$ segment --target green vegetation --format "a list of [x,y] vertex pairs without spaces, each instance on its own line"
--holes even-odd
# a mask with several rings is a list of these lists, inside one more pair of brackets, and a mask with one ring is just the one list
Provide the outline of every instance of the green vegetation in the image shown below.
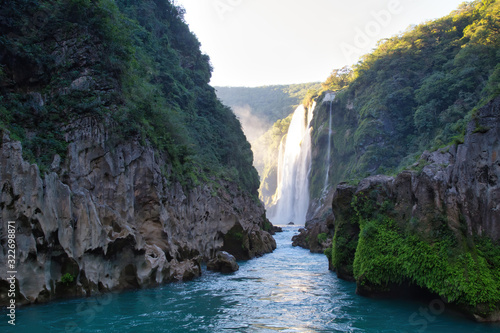
[[319,235],[318,233],[317,240],[319,244],[320,242],[320,244],[326,241],[328,237],[329,236],[325,233],[320,233]]
[[335,224],[335,231],[330,252],[325,254],[329,258],[339,277],[351,280],[354,278],[353,267],[354,260],[359,237],[359,224],[355,212],[351,206],[341,209],[337,209],[335,212],[336,219]]
[[[243,188],[255,194],[259,184],[258,176],[252,165],[252,152],[238,121],[229,108],[222,105],[216,97],[214,89],[208,85],[211,74],[210,59],[199,50],[200,44],[183,19],[183,9],[175,6],[168,0],[80,0],[58,1],[21,0],[12,2],[2,8],[0,28],[0,47],[3,51],[0,76],[0,127],[9,130],[14,138],[21,140],[25,157],[45,170],[50,164],[55,153],[65,158],[67,145],[66,138],[76,121],[90,117],[95,123],[105,123],[107,128],[113,128],[110,139],[114,142],[138,139],[144,144],[153,145],[169,162],[168,174],[174,180],[192,186],[213,176],[236,180]],[[33,17],[42,17],[43,21],[33,24]],[[67,49],[63,52],[60,43],[64,43]]]
[[271,227],[273,227],[269,220],[265,219],[264,218],[265,222],[264,223],[263,230],[269,232],[274,228]]
[[246,87],[215,87],[218,96],[223,103],[233,108],[249,106],[252,110],[252,114],[263,120],[270,127],[274,123],[280,119],[286,118],[302,101],[310,91],[316,91],[320,89],[321,83],[306,83],[304,84],[280,85],[265,86],[252,88]]
[[64,285],[69,285],[73,282],[75,278],[72,274],[68,273],[65,273],[61,278],[61,283],[66,284]]
[[358,240],[357,234],[353,239],[349,239],[344,236],[340,229],[336,232],[334,238],[331,250],[331,254],[327,255],[330,259],[332,264],[338,271],[342,271],[344,275],[349,277],[353,276],[353,265],[356,251],[356,247]]
[[354,77],[354,72],[348,67],[344,67],[342,68],[333,70],[331,74],[323,84],[322,82],[322,90],[327,91],[325,90],[334,91],[338,91],[348,86],[352,81]]
[[275,193],[277,186],[277,171],[279,152],[281,144],[285,145],[286,141],[286,136],[293,114],[293,113],[286,118],[276,121],[270,129],[256,141],[251,144],[255,155],[254,165],[260,175],[261,181],[259,191],[259,197],[266,205],[272,202],[272,198]]
[[[373,53],[365,56],[353,69],[353,74],[344,78],[336,70],[323,86],[323,90],[338,91],[333,106],[332,165],[325,165],[325,156],[321,152],[326,151],[328,132],[329,103],[320,104],[315,113],[313,139],[319,153],[313,157],[311,196],[318,199],[323,192],[325,169],[330,167],[330,187],[348,178],[354,186],[358,179],[375,174],[392,174],[409,167],[420,173],[425,165],[424,160],[415,165],[423,150],[437,150],[452,144],[464,143],[465,126],[474,118],[474,111],[499,94],[500,28],[500,1],[485,0],[465,3],[457,10],[444,18],[419,25],[398,36],[382,41]],[[397,208],[379,185],[351,196],[344,197],[333,205],[336,218],[332,248],[324,251],[340,277],[347,279],[355,279],[359,288],[367,293],[382,293],[390,291],[395,285],[415,285],[430,291],[472,313],[487,317],[500,305],[500,244],[469,234],[464,226],[458,229],[450,229],[446,212],[424,212],[424,216],[408,218],[407,206]],[[474,132],[487,132],[489,128],[477,125]],[[320,100],[326,91],[318,96]]]
[[326,90],[338,91],[333,107],[332,163],[327,167],[325,153],[328,142],[329,102],[318,105],[312,125],[313,129],[312,138],[317,152],[313,157],[310,186],[312,199],[319,198],[323,191],[326,168],[330,169],[329,185],[333,186],[346,179],[357,179],[377,173],[393,174],[415,162],[415,157],[424,151],[462,142],[466,124],[472,119],[473,110],[500,94],[500,2],[493,0],[466,2],[446,17],[418,25],[397,36],[382,40],[375,51],[366,55],[354,66],[351,73],[347,68],[335,70],[322,86],[323,90],[317,96],[320,101]]
[[[482,255],[480,250],[474,249],[467,249],[463,250],[457,247],[453,240],[440,238],[431,243],[421,240],[417,235],[400,233],[393,220],[386,218],[381,220],[363,220],[361,224],[361,232],[354,262],[354,274],[360,283],[368,283],[383,287],[391,283],[399,284],[409,281],[444,297],[449,301],[464,305],[476,306],[482,304],[487,304],[492,311],[500,300],[500,266],[488,264],[489,257]],[[496,246],[496,252],[500,252],[500,247]]]
[[416,233],[412,228],[415,223],[404,221],[397,222],[397,216],[392,216],[393,210],[392,203],[385,201],[380,202],[378,190],[374,189],[370,193],[354,196],[351,205],[356,214],[360,228],[353,264],[353,273],[358,283],[362,285],[369,284],[371,290],[385,291],[393,284],[411,283],[427,289],[443,297],[451,302],[465,306],[477,307],[482,315],[487,315],[494,310],[500,300],[500,246],[492,244],[491,240],[477,238],[474,240],[452,232],[444,219],[437,217],[437,226],[427,233]]

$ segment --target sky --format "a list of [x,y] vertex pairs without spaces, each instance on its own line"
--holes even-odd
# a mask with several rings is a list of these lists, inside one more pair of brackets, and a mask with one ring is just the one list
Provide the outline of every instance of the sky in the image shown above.
[[203,52],[209,55],[214,70],[210,84],[214,86],[243,86],[250,87],[277,84],[287,84],[311,82],[324,82],[333,69],[354,65],[363,54],[369,53],[380,40],[394,36],[406,30],[409,26],[445,16],[457,8],[464,0],[285,0],[173,0],[186,9],[185,19],[201,43]]

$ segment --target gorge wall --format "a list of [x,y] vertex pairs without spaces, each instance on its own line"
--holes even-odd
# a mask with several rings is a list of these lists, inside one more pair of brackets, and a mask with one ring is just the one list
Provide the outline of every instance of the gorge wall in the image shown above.
[[[329,258],[330,266],[341,278],[356,281],[358,294],[369,296],[389,296],[410,297],[409,291],[441,297],[448,307],[455,307],[479,321],[500,321],[500,253],[498,204],[499,93],[500,82],[498,22],[487,17],[498,17],[500,3],[496,1],[476,1],[462,5],[448,16],[416,26],[402,34],[385,40],[351,69],[334,70],[316,97],[318,103],[312,123],[312,161],[310,185],[311,204],[306,227],[295,239],[295,244],[317,252],[324,251]],[[329,98],[333,92],[336,98],[330,103]]]
[[379,175],[363,179],[356,187],[343,182],[337,187],[333,199],[334,224],[335,232],[331,252],[327,253],[337,274],[342,278],[357,281],[357,293],[368,296],[387,295],[398,290],[398,285],[417,285],[438,295],[481,321],[500,321],[500,247],[496,244],[500,238],[499,191],[500,162],[498,153],[500,148],[500,97],[478,110],[474,120],[468,125],[464,143],[440,149],[432,153],[426,152],[412,168],[393,177]]
[[[16,295],[18,304],[44,302],[58,297],[87,296],[107,291],[155,286],[170,281],[192,279],[200,274],[200,263],[213,258],[218,250],[226,250],[242,261],[271,251],[276,247],[263,206],[257,199],[258,175],[252,165],[252,154],[238,121],[230,109],[222,105],[209,85],[211,70],[208,57],[199,50],[199,43],[183,19],[183,11],[166,0],[136,1],[33,1],[9,2],[0,15],[0,124],[2,137],[0,155],[0,265],[6,268],[8,246],[7,223],[14,220],[16,227]],[[9,275],[3,269],[0,274],[0,305],[8,304]]]
[[[28,302],[41,302],[63,296],[86,296],[105,291],[154,286],[170,281],[191,279],[200,275],[200,262],[214,257],[217,250],[230,246],[239,234],[240,252],[234,253],[240,259],[248,259],[272,251],[275,246],[274,240],[263,228],[266,220],[264,209],[232,182],[216,181],[187,190],[178,183],[169,183],[161,169],[169,163],[157,155],[154,150],[135,141],[110,146],[108,140],[110,132],[105,126],[88,119],[83,119],[69,129],[69,156],[63,164],[57,155],[49,173],[41,175],[38,167],[23,160],[20,143],[3,134],[0,161],[0,180],[1,234],[6,235],[7,221],[16,221],[18,294],[20,304]],[[0,304],[7,303],[8,277],[3,270],[0,279]],[[6,267],[6,237],[1,240],[3,251],[0,263]],[[63,283],[60,278],[68,273],[75,279],[70,283]]]
[[[310,184],[311,206],[309,218],[328,216],[317,216],[316,211],[325,205],[330,206],[326,199],[340,182],[346,181],[355,182],[370,175],[383,174],[396,174],[414,163],[425,150],[435,149],[463,141],[463,137],[473,109],[480,107],[500,93],[500,80],[498,24],[499,1],[476,1],[463,4],[447,16],[414,26],[403,33],[383,40],[373,52],[367,54],[354,66],[333,71],[315,98],[318,103],[312,123],[312,163]],[[334,102],[326,102],[331,92],[336,92]],[[328,174],[326,187],[324,177]],[[330,146],[330,156],[326,155]]]

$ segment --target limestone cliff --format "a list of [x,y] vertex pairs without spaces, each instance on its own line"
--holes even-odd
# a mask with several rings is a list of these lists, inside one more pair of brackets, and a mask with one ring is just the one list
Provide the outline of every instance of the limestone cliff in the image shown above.
[[401,285],[418,286],[442,297],[449,303],[472,315],[479,321],[500,321],[500,224],[499,201],[500,185],[498,181],[500,174],[500,97],[479,110],[468,125],[464,143],[424,154],[412,168],[393,177],[385,176],[374,176],[364,179],[356,186],[343,183],[338,186],[333,199],[333,210],[335,217],[335,234],[330,259],[340,278],[357,280],[357,293],[369,296],[397,293]]
[[[271,226],[265,216],[263,205],[257,200],[258,176],[252,165],[252,152],[235,115],[217,99],[214,90],[209,84],[211,73],[209,58],[200,51],[200,44],[183,19],[184,10],[168,0],[124,1],[120,0],[76,1],[11,1],[2,6],[0,17],[0,126],[2,138],[0,156],[0,266],[7,267],[7,221],[14,221],[16,225],[17,304],[39,302],[66,296],[87,296],[98,292],[153,286],[170,281],[190,279],[200,274],[200,261],[211,259],[219,249],[228,251],[238,259],[249,259],[273,250],[276,242],[267,231]],[[6,304],[8,287],[6,270],[0,271],[0,305]]]
[[[0,234],[6,235],[6,221],[16,221],[18,297],[21,303],[41,302],[62,296],[87,296],[99,292],[153,286],[170,281],[192,279],[200,274],[200,261],[211,258],[231,240],[229,230],[240,227],[241,259],[248,259],[271,251],[276,247],[273,237],[263,230],[265,215],[263,207],[231,182],[217,181],[186,190],[177,183],[169,183],[162,171],[162,166],[169,164],[151,148],[134,141],[111,146],[108,142],[112,127],[97,123],[88,118],[70,125],[69,134],[68,158],[61,165],[57,155],[49,173],[41,175],[38,167],[23,160],[20,142],[11,140],[4,132],[0,154],[0,197],[1,219]],[[0,305],[7,302],[7,275],[3,269],[0,278]],[[6,238],[2,237],[1,244],[0,266],[6,267]],[[75,278],[71,284],[61,283],[61,277],[68,273]]]
[[[327,193],[341,182],[356,182],[363,178],[379,174],[395,174],[415,163],[425,150],[435,149],[463,141],[463,134],[470,119],[470,111],[499,95],[500,72],[499,59],[500,40],[498,30],[500,2],[483,0],[464,3],[455,11],[444,17],[417,25],[398,35],[384,40],[371,52],[362,57],[352,70],[348,68],[336,69],[322,85],[322,92],[317,94],[317,106],[313,120],[311,138],[313,144],[311,153],[312,163],[309,182],[311,202],[310,217],[323,217],[315,214]],[[326,102],[332,91],[336,91],[335,100]]]

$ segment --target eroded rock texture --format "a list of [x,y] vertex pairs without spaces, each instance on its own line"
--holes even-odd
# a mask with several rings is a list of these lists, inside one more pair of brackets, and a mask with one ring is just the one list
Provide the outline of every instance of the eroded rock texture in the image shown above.
[[[178,183],[169,181],[169,163],[152,149],[132,139],[122,143],[112,137],[112,124],[98,123],[89,117],[73,123],[65,130],[69,144],[67,157],[64,163],[56,156],[49,172],[41,176],[38,167],[23,160],[21,144],[9,138],[8,133],[3,133],[0,154],[0,232],[1,238],[0,266],[5,267],[7,258],[6,235],[7,221],[16,221],[18,302],[23,303],[43,302],[60,296],[88,296],[100,292],[153,286],[175,280],[188,280],[200,275],[200,261],[212,258],[217,251],[230,243],[229,231],[238,228],[239,253],[232,253],[239,259],[248,259],[272,251],[276,245],[271,235],[263,230],[265,219],[264,207],[239,189],[235,183],[216,181],[189,189],[184,188]],[[6,274],[4,269],[0,274],[0,306],[7,303]],[[61,282],[62,277],[69,274],[74,278],[73,282]]]
[[299,234],[292,236],[292,245],[301,247],[305,249],[309,249],[312,253],[323,253],[325,249],[331,247],[332,234],[334,233],[333,216],[331,213],[326,219],[327,220],[317,218],[306,222],[305,228],[299,228]]
[[237,271],[240,268],[234,256],[225,251],[219,251],[214,258],[207,262],[207,269],[224,273],[229,273]]
[[[419,162],[413,166],[413,171],[405,171],[393,177],[379,175],[365,178],[356,186],[343,183],[338,186],[333,198],[332,206],[335,217],[335,235],[331,261],[334,269],[341,278],[352,280],[356,279],[358,283],[358,293],[368,296],[389,293],[394,286],[377,283],[366,278],[363,271],[356,273],[353,264],[356,260],[363,261],[358,247],[358,239],[369,239],[375,224],[370,225],[370,231],[360,230],[359,218],[381,219],[380,214],[393,219],[396,224],[393,228],[408,235],[417,235],[421,239],[431,244],[447,237],[454,241],[455,257],[472,253],[477,256],[486,256],[486,251],[476,253],[476,238],[489,239],[498,246],[500,239],[500,185],[498,181],[500,174],[500,100],[499,97],[479,110],[468,126],[464,143],[435,151],[424,153]],[[500,321],[500,303],[487,305],[477,302],[477,304],[459,304],[460,308],[480,321]],[[493,274],[497,274],[496,259],[486,257],[487,266]],[[412,284],[412,276],[405,276],[406,282]],[[464,280],[470,279],[465,269]],[[427,271],[423,270],[418,273],[424,276]],[[498,281],[500,276],[496,276],[493,281]],[[450,295],[439,295],[446,298]]]

